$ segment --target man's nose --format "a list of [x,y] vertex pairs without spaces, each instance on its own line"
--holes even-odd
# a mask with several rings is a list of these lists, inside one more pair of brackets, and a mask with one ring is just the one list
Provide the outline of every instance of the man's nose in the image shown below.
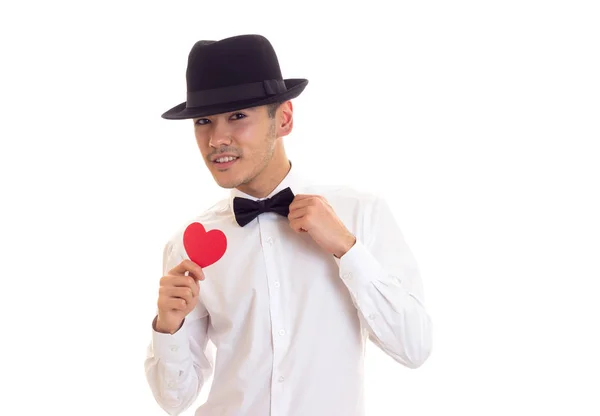
[[210,134],[210,142],[209,144],[211,147],[218,148],[225,144],[226,145],[231,144],[231,132],[226,123],[222,122],[214,122]]

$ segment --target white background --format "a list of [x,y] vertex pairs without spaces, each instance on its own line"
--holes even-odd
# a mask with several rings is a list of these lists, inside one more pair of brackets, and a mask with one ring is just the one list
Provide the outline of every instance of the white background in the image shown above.
[[[591,1],[429,1],[395,3],[376,0],[359,3],[337,1],[303,2],[228,1],[6,2],[0,7],[1,168],[0,415],[163,415],[147,388],[143,367],[156,300],[163,245],[174,229],[227,193],[212,182],[195,145],[191,121],[161,120],[161,113],[185,100],[185,70],[189,49],[198,39],[217,39],[246,32],[267,35],[277,50],[285,77],[307,77],[311,83],[295,103],[295,131],[286,140],[289,157],[329,183],[343,183],[385,194],[420,265],[428,309],[434,321],[434,351],[424,367],[406,370],[371,347],[367,359],[367,415],[598,415],[600,382],[598,280],[600,276],[599,126],[600,94],[600,16]],[[207,396],[205,391],[187,415]]]

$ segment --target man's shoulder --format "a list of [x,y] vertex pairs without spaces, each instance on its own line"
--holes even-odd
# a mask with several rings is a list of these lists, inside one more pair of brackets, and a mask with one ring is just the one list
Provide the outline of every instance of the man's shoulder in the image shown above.
[[374,191],[348,185],[340,184],[311,184],[305,188],[305,193],[311,194],[320,195],[332,203],[368,205],[373,204],[382,197]]

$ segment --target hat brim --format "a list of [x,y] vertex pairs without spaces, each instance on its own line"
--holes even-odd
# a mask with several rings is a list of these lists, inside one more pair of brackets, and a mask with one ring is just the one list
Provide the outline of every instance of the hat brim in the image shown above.
[[254,99],[209,106],[186,108],[186,101],[174,107],[163,113],[161,117],[165,119],[176,120],[190,119],[229,112],[243,109],[253,107],[271,104],[277,102],[286,101],[298,97],[303,91],[308,83],[308,79],[284,79],[286,85],[287,91],[283,93],[269,96],[265,98]]

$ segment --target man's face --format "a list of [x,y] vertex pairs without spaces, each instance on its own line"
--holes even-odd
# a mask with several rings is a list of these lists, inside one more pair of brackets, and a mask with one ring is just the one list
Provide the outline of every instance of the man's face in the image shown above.
[[278,138],[277,122],[280,117],[279,110],[274,118],[269,117],[267,107],[262,106],[193,119],[196,140],[204,160],[215,181],[223,188],[235,188],[248,183],[263,171],[269,164],[274,153]]

